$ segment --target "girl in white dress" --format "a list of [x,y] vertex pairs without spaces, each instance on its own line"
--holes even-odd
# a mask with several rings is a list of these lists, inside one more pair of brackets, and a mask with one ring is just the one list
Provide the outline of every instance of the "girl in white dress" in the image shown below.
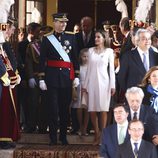
[[79,133],[79,134],[81,133],[83,135],[87,135],[86,130],[87,132],[87,127],[89,119],[89,116],[87,102],[87,93],[83,92],[81,92],[81,90],[83,86],[83,84],[85,80],[87,70],[88,58],[88,48],[85,48],[80,51],[79,59],[80,61],[80,90],[79,105],[77,111],[77,116],[79,123],[80,128]]
[[[111,96],[114,95],[115,91],[115,82],[114,61],[114,54],[112,49],[110,48],[106,48],[106,39],[105,32],[101,30],[97,30],[95,34],[95,41],[96,47],[93,47],[89,49],[88,60],[88,67],[86,77],[82,91],[86,91],[88,94],[88,110],[90,113],[91,120],[94,128],[95,134],[94,145],[96,145],[100,143],[100,134],[103,128],[105,128],[107,123],[107,113],[109,110]],[[99,124],[98,125],[98,120],[99,120]],[[98,118],[99,115],[99,119]]]
[[[82,86],[83,88],[83,83],[84,83],[87,70],[88,58],[88,48],[85,48],[81,50],[79,55],[80,71],[79,80],[80,78],[80,83],[77,87],[73,87],[73,93],[71,105],[72,124],[72,126],[74,131],[75,131],[80,135],[89,135],[85,132],[87,131],[87,127],[89,119],[89,116],[87,102],[87,93],[85,92],[81,92]],[[79,131],[77,132],[77,126],[74,124],[79,124]],[[78,115],[75,115],[76,114]]]

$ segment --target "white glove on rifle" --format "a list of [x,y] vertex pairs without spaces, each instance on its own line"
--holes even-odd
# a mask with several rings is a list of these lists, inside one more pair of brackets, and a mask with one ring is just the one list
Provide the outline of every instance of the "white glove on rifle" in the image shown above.
[[7,72],[0,78],[3,82],[3,86],[9,86],[11,81],[10,81],[8,73]]
[[73,81],[73,87],[78,87],[79,83],[80,85],[79,78],[75,78]]
[[21,80],[21,78],[19,74],[17,76],[17,80],[16,85],[20,84]]
[[39,85],[40,89],[44,91],[45,90],[47,90],[47,86],[44,80],[40,80],[39,83]]
[[37,84],[34,78],[30,78],[29,81],[29,87],[31,88],[35,88],[35,87]]

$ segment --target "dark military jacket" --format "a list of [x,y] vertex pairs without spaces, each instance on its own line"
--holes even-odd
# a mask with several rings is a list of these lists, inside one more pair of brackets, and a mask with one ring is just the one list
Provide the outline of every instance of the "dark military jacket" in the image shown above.
[[[69,68],[55,67],[50,67],[46,65],[47,61],[64,61],[52,44],[48,39],[47,36],[51,35],[53,33],[49,33],[49,34],[43,37],[40,50],[40,79],[44,79],[48,87],[49,86],[56,87],[60,88],[73,86],[72,85],[72,81],[70,78],[70,70]],[[61,44],[67,53],[69,57],[71,62],[73,63],[74,69],[77,72],[79,70],[79,66],[77,57],[78,51],[75,35],[69,32],[63,32],[63,33],[59,35],[54,32],[53,34],[54,34]]]
[[39,63],[40,51],[40,47],[41,43],[39,39],[38,41],[36,41],[29,43],[26,51],[25,63],[26,71],[26,75],[27,79],[34,78],[38,79],[37,78],[39,70]]

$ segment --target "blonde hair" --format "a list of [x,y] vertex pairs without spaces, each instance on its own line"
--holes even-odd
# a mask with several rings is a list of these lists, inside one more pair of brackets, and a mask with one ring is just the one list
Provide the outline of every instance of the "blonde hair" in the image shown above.
[[153,72],[157,70],[158,70],[158,66],[155,66],[151,67],[145,75],[143,79],[142,80],[141,84],[138,86],[145,87],[148,83],[149,85],[149,79],[152,73]]
[[82,62],[82,58],[81,58],[84,53],[87,52],[88,54],[88,48],[83,48],[85,49],[81,49],[79,55],[79,61],[80,65],[84,64]]

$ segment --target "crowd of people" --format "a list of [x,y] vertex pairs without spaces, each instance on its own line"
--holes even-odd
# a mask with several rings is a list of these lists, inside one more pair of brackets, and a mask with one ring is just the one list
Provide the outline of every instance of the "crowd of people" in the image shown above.
[[[93,18],[86,16],[82,18],[80,24],[77,24],[77,31],[71,32],[65,31],[68,21],[67,14],[63,13],[53,14],[53,28],[35,23],[30,23],[27,27],[27,31],[20,29],[18,38],[17,61],[12,50],[9,40],[14,31],[14,22],[8,19],[8,24],[5,33],[5,40],[1,41],[0,56],[0,76],[1,82],[0,91],[1,95],[0,102],[0,148],[6,149],[16,147],[14,142],[18,140],[20,136],[20,130],[27,133],[49,133],[50,140],[49,145],[57,145],[60,140],[62,145],[68,145],[67,135],[68,125],[71,125],[71,134],[77,134],[81,136],[87,136],[93,129],[94,135],[94,140],[91,145],[100,145],[100,157],[111,158],[117,157],[120,158],[132,156],[150,158],[157,158],[158,150],[156,151],[158,143],[158,49],[158,34],[156,30],[151,32],[148,28],[140,27],[136,25],[132,26],[128,17],[122,18],[118,27],[113,25],[111,28],[107,21],[101,29],[94,29]],[[121,37],[117,37],[120,29]],[[58,139],[58,128],[59,130],[59,141]]]

